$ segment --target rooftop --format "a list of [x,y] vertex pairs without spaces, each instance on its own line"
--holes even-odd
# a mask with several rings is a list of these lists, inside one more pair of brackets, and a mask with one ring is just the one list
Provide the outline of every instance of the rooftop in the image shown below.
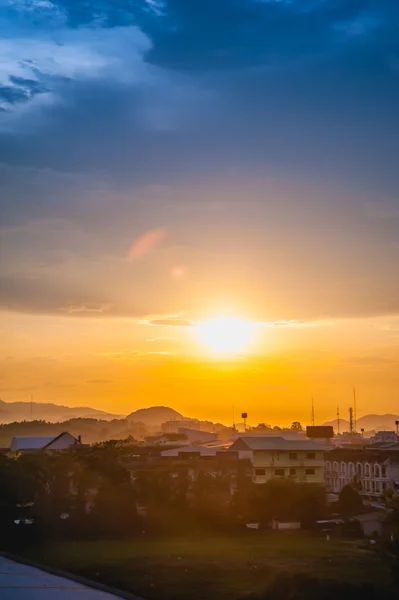
[[57,436],[15,436],[12,441],[11,446],[11,450],[38,450],[43,448],[47,445],[51,443]]
[[319,444],[311,440],[289,440],[282,437],[264,436],[255,437],[251,436],[242,436],[235,441],[230,450],[242,449],[243,444],[250,450],[293,450],[291,451],[300,450],[306,450],[321,451],[322,449]]

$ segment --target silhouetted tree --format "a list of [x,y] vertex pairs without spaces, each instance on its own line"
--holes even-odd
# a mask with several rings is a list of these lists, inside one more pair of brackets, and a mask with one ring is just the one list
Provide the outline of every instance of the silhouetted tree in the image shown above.
[[303,432],[303,427],[301,423],[297,421],[295,421],[291,424],[291,428],[290,428],[292,431]]
[[361,496],[359,492],[350,484],[343,487],[339,495],[338,508],[339,511],[343,516],[348,517],[353,516],[362,512],[363,508],[363,501]]

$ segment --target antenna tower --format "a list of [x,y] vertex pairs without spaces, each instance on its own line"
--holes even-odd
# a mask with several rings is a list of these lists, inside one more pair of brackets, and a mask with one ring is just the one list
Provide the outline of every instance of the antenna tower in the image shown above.
[[340,434],[340,415],[339,406],[337,406],[337,433]]
[[350,434],[353,434],[353,409],[351,406],[349,409],[349,422]]

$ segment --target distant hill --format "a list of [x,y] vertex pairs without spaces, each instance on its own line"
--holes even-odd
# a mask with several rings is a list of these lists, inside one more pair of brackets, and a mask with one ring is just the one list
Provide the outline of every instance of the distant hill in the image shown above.
[[159,426],[166,421],[173,420],[181,420],[186,418],[175,410],[169,407],[161,406],[154,406],[152,407],[139,409],[129,414],[126,418],[131,421],[144,423],[142,424],[153,427]]
[[[399,415],[389,414],[382,415],[374,414],[369,414],[357,419],[356,428],[359,432],[362,428],[366,431],[376,430],[386,430],[395,431],[395,421],[399,419]],[[349,431],[349,421],[341,418],[340,423],[340,432]],[[335,432],[337,429],[337,419],[326,422],[325,425],[333,425]]]
[[32,403],[32,412],[30,402],[7,402],[0,400],[0,423],[9,423],[17,421],[31,420],[31,415],[34,420],[42,420],[54,423],[74,418],[91,418],[105,420],[111,420],[117,418],[121,418],[120,415],[115,415],[99,410],[86,407],[70,407],[48,403]]

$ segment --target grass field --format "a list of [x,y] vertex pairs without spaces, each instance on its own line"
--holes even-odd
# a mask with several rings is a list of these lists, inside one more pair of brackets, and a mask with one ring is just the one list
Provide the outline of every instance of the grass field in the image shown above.
[[389,562],[381,560],[377,553],[357,543],[306,536],[302,534],[265,534],[251,531],[251,535],[239,537],[213,537],[197,539],[167,538],[158,539],[151,538],[132,541],[69,542],[53,543],[24,553],[28,556],[40,562],[89,577],[115,587],[137,593],[150,600],[238,600],[251,593],[263,591],[279,571],[306,572],[319,577],[337,578],[357,582],[372,582],[383,588],[390,585]]

